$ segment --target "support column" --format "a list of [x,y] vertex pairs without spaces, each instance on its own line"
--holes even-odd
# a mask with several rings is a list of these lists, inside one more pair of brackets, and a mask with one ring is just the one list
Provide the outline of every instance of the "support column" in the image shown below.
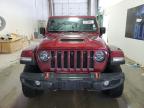
[[90,8],[89,9],[91,10],[89,11],[91,16],[96,16],[97,14],[99,2],[99,0],[88,0],[89,4],[88,2]]
[[91,16],[91,0],[88,0],[88,15]]
[[53,16],[54,14],[54,10],[53,12],[54,7],[53,4],[54,6],[53,0],[48,0],[49,10],[49,16]]

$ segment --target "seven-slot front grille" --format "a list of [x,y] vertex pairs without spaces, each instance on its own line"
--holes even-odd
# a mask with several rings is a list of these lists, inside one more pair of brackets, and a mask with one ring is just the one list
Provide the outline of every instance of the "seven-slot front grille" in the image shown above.
[[50,51],[51,55],[51,58],[50,63],[51,69],[93,69],[94,67],[94,62],[93,58],[94,54],[94,51],[84,51],[76,50],[64,51],[58,50],[56,51]]

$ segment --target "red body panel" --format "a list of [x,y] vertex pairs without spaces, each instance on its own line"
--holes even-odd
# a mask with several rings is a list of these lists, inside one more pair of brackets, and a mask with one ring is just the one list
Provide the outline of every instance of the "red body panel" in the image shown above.
[[34,46],[32,47],[26,48],[26,49],[22,51],[21,56],[22,57],[32,57],[30,58],[35,59],[34,54],[35,49],[36,51],[36,47]]
[[117,57],[124,57],[124,54],[122,50],[121,49],[114,46],[109,46],[110,54],[110,58]]
[[[40,54],[38,53],[44,50],[50,50],[54,51],[58,50],[67,51],[73,50],[74,51],[80,50],[81,51],[88,51],[93,50],[94,52],[98,50],[102,50],[106,52],[106,57],[105,61],[100,63],[95,61],[94,64],[94,70],[92,70],[92,72],[100,72],[104,70],[107,63],[108,57],[109,57],[108,50],[107,46],[103,40],[99,37],[99,33],[95,32],[89,33],[84,32],[78,33],[67,33],[61,32],[63,33],[49,33],[47,34],[47,38],[42,41],[44,42],[41,42],[38,48],[36,56]],[[68,68],[70,69],[65,69],[64,70],[63,65],[61,69],[55,68],[55,72],[57,72],[61,71],[63,73],[87,73],[91,71],[89,70],[88,67],[85,71],[82,67],[80,68],[82,69]],[[38,58],[37,61],[41,70],[44,72],[50,72],[50,66],[49,62],[41,62]],[[83,42],[61,42],[61,39],[83,39]],[[90,39],[95,36],[96,37],[98,37],[94,40]],[[81,61],[81,67],[83,64],[83,61]],[[83,56],[81,56],[81,60],[82,60]],[[70,57],[68,57],[68,60],[70,60]],[[70,61],[68,61],[68,64],[70,64]],[[57,62],[56,58],[55,61],[56,62]],[[76,62],[76,57],[75,60]],[[62,57],[63,59],[63,56]]]
[[[31,49],[31,52],[29,49],[22,52],[22,56],[31,56],[35,55],[35,57],[34,57],[36,60],[38,65],[42,72],[52,72],[71,73],[85,73],[94,72],[98,73],[102,72],[105,68],[107,64],[110,57],[123,57],[124,55],[122,51],[117,49],[113,50],[107,46],[100,36],[99,30],[98,28],[96,32],[48,32],[44,35],[46,35],[46,37],[39,45],[35,50],[35,54],[33,51],[33,49]],[[93,51],[95,56],[95,53],[99,50],[101,50],[105,52],[105,60],[102,62],[96,62],[98,61],[94,60],[94,66],[92,70],[88,67],[90,64],[90,52]],[[50,53],[53,51],[55,55],[54,59],[55,63],[55,68],[52,69],[51,67],[50,60],[49,60],[46,62],[42,62],[39,58],[39,53],[42,51],[46,51]],[[81,62],[80,66],[81,66],[78,70],[76,67],[77,67],[77,51],[81,51]],[[74,68],[71,68],[70,65],[70,51],[74,51]],[[84,51],[87,51],[87,68],[83,69],[85,68],[82,67],[84,62],[83,61],[83,55]],[[58,68],[57,63],[58,63],[57,58],[57,53],[60,49],[61,53],[61,64],[62,64],[61,68]],[[64,52],[65,50],[68,54],[68,56],[67,61],[68,67],[66,70],[64,67]],[[69,18],[69,16],[52,16],[49,18]],[[64,39],[69,39],[67,40],[76,39],[80,39],[83,41],[61,41]],[[93,16],[80,16],[77,18],[96,18]],[[76,17],[78,16],[74,16],[72,17]],[[112,51],[111,52],[111,53],[108,52]],[[34,54],[31,53],[33,52]]]
[[115,50],[117,51],[112,51],[110,56],[112,57],[110,58],[115,57],[124,57],[124,53],[120,50]]
[[[108,52],[108,50],[107,46],[103,40],[99,37],[100,35],[99,30],[98,28],[96,32],[63,32],[51,33],[47,32],[46,34],[47,38],[41,42],[41,43],[38,48],[36,55],[39,55],[39,51],[40,52],[44,50],[52,50],[54,51],[61,50],[63,54],[63,51],[69,51],[67,52],[70,53],[70,50],[72,50],[75,52],[78,50],[83,51],[92,51],[92,49],[95,53],[98,50],[103,50],[106,52]],[[65,70],[63,67],[65,67],[63,66],[59,70],[57,66],[56,65],[54,71],[57,72],[61,71],[64,73],[86,73],[90,72],[89,68],[88,67],[85,71],[82,66],[83,66],[83,59],[82,61],[83,55],[81,55],[81,67],[80,69],[72,68],[71,70],[70,66],[68,66],[69,68]],[[94,69],[91,71],[96,72],[100,72],[104,70],[107,63],[107,62],[109,55],[110,54],[106,53],[106,58],[104,62],[100,63],[99,63],[95,61],[94,64]],[[37,60],[38,64],[40,68],[43,72],[49,72],[51,71],[49,62],[44,62],[46,63],[41,62],[38,58]],[[73,17],[82,18],[97,18],[94,16],[51,16],[50,19],[59,18],[63,19],[64,18],[69,18]],[[61,39],[83,39],[83,42],[62,42]],[[68,65],[70,65],[70,54],[69,53],[68,55]],[[74,61],[75,62],[74,65],[76,65],[76,55],[75,53]],[[55,61],[57,65],[57,60],[55,57]],[[63,59],[63,55],[62,53],[61,59]],[[96,39],[91,39],[94,37],[96,37]],[[88,59],[88,63],[89,65],[89,61]],[[37,58],[39,57],[35,57]],[[63,60],[62,63],[63,64]]]
[[[82,32],[84,33],[70,33],[68,36],[68,33],[48,33],[47,36],[51,38],[49,39],[47,39],[47,38],[43,40],[43,41],[39,46],[39,50],[50,49],[107,49],[107,47],[104,41],[100,38],[99,37],[99,33],[86,33]],[[85,41],[81,42],[61,42],[60,39],[82,39]],[[94,36],[98,38],[95,40],[90,39]]]

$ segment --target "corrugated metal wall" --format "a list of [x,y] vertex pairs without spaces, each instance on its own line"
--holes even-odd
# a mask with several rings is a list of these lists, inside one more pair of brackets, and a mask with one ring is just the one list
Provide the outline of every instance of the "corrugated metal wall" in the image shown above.
[[53,15],[56,16],[77,16],[88,15],[88,0],[78,0],[74,1],[70,0],[54,0],[53,3]]
[[85,15],[96,16],[97,14],[99,2],[99,0],[75,0],[77,1],[71,0],[48,0],[49,2],[49,16],[80,16]]

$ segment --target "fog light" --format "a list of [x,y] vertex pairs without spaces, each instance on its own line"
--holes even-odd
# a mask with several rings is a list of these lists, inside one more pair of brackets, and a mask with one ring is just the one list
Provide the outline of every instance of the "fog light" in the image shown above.
[[104,81],[104,84],[103,82],[104,86],[108,86],[110,83],[110,81]]
[[40,84],[40,81],[35,81],[35,84],[38,86],[40,86],[41,82]]
[[52,87],[53,83],[51,82],[46,83],[49,85],[47,85],[49,88]]

